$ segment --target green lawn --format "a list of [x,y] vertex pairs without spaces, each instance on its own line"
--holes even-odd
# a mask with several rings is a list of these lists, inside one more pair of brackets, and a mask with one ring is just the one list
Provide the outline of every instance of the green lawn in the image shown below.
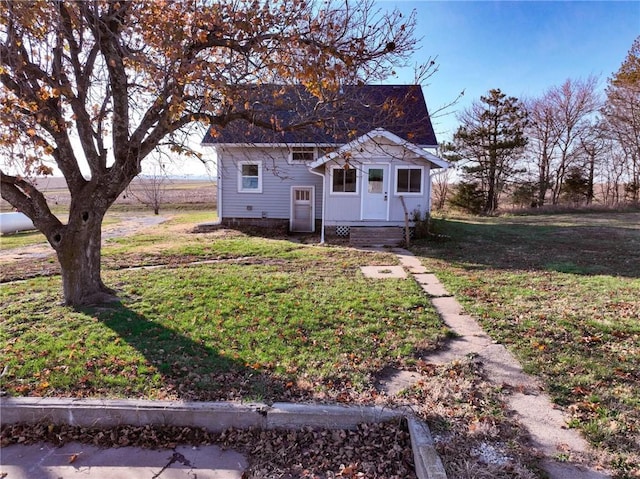
[[[176,238],[160,255],[167,263],[183,254],[192,259],[222,258],[219,263],[145,270],[105,270],[104,281],[121,292],[122,305],[79,312],[55,305],[61,301],[59,277],[39,278],[3,286],[0,294],[3,309],[0,363],[9,367],[2,386],[11,395],[177,398],[205,400],[234,398],[272,400],[319,395],[337,397],[349,389],[359,394],[372,390],[374,378],[384,367],[412,362],[420,351],[433,348],[447,333],[428,300],[412,280],[376,280],[364,278],[359,269],[361,265],[395,262],[394,255],[356,252],[340,248],[306,246],[286,241],[245,237],[202,240],[203,236],[185,236],[182,241]],[[105,249],[106,258],[117,254],[117,250],[125,247],[124,256],[146,242],[142,235],[123,245],[118,240]]]
[[616,454],[621,469],[638,470],[640,453],[640,213],[561,215],[473,219],[466,218],[434,220],[433,228],[444,237],[414,246],[426,266],[432,268],[471,314],[479,318],[485,330],[515,353],[527,371],[543,379],[552,398],[570,414],[572,426],[580,428],[594,444]]

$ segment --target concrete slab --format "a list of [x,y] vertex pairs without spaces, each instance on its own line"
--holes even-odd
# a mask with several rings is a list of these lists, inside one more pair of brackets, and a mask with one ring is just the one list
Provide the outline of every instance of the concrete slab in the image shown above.
[[248,466],[247,458],[235,451],[224,451],[217,446],[204,446],[200,447],[180,446],[172,450],[154,450],[130,447],[112,448],[106,449],[79,443],[70,443],[58,448],[45,443],[30,446],[14,445],[2,448],[0,460],[0,476],[9,479],[70,479],[77,478],[100,479],[142,478],[171,479],[240,479]]
[[[224,455],[216,448],[194,448],[184,446],[171,450],[152,451],[136,448],[124,448],[103,449],[74,442],[59,449],[47,444],[29,446],[13,445],[0,450],[0,477],[11,479],[64,479],[82,477],[93,479],[137,478],[176,479],[239,479],[248,466],[245,457],[237,453]],[[110,425],[127,424],[128,418],[139,418],[136,412],[143,404],[146,409],[154,409],[150,403],[156,403],[156,409],[164,411],[164,415],[154,417],[163,421],[155,423],[152,415],[148,424],[178,424],[188,417],[180,414],[184,411],[208,411],[210,425],[218,425],[222,422],[242,423],[242,415],[258,414],[262,419],[257,427],[271,429],[300,429],[307,426],[334,429],[355,428],[358,424],[379,422],[402,417],[413,417],[410,410],[392,409],[380,406],[349,406],[322,404],[275,403],[270,406],[258,403],[246,407],[240,404],[237,409],[229,408],[230,403],[194,403],[175,401],[100,400],[41,398],[0,398],[0,407],[4,415],[5,407],[12,411],[12,422],[52,420],[50,409],[56,410],[56,422],[79,425],[85,418],[96,417],[100,410],[112,411],[116,405],[120,413],[110,418]],[[435,453],[424,457],[427,467],[440,458]],[[177,414],[177,421],[169,421],[172,409],[169,404],[173,405]],[[417,474],[419,479],[427,479],[434,477]],[[421,427],[428,430],[428,425],[423,423]],[[217,419],[219,414],[224,420]]]
[[491,344],[479,352],[478,356],[482,363],[492,383],[499,385],[506,385],[518,389],[540,391],[541,387],[538,381],[533,377],[525,373],[516,358],[501,344]]
[[440,315],[445,315],[449,314],[454,315],[460,315],[463,311],[462,307],[455,297],[442,297],[440,298],[433,298],[432,303]]
[[[482,338],[488,342],[492,342],[493,341],[488,334],[486,334],[478,322],[472,317],[468,315],[452,314],[441,314],[441,318],[445,323],[448,326],[456,333],[461,336],[468,336]],[[441,298],[433,298],[436,299],[443,299]]]
[[378,382],[377,386],[378,390],[385,392],[388,396],[394,396],[417,383],[421,379],[422,375],[415,371],[409,371],[397,369],[387,371],[385,378],[381,378]]
[[393,266],[366,266],[360,268],[364,276],[367,278],[381,279],[392,278],[404,279],[407,278],[407,273],[403,267],[395,265]]
[[413,276],[416,281],[420,284],[423,285],[430,284],[434,284],[441,285],[440,281],[438,279],[435,274],[429,273],[420,273],[418,274],[414,274]]
[[434,364],[446,364],[454,361],[463,359],[467,356],[480,353],[483,349],[487,347],[487,342],[481,338],[465,337],[460,337],[448,341],[439,349],[424,356],[422,359],[427,362]]
[[420,259],[407,252],[403,252],[401,253],[397,253],[397,256],[402,266],[408,269],[410,273],[415,274],[420,274],[428,272],[426,267],[422,265]]
[[561,410],[555,408],[547,396],[543,394],[535,395],[528,395],[520,393],[514,393],[509,398],[509,405],[516,413],[518,420],[527,425],[528,430],[536,447],[548,455],[552,455],[567,451],[583,454],[589,452],[589,446],[586,440],[576,430],[567,428],[565,416]]
[[432,297],[438,297],[451,296],[451,294],[446,290],[442,284],[438,283],[436,284],[422,284],[421,286],[424,292],[428,295]]
[[542,466],[552,479],[608,479],[612,476],[604,472],[593,470],[570,463],[551,461],[542,461]]

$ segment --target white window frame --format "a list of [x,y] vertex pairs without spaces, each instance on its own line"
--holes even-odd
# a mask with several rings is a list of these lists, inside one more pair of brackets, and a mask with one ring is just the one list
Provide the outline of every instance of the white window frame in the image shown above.
[[[396,166],[395,170],[394,187],[394,196],[422,196],[425,191],[425,170],[424,166],[410,165],[405,165],[403,166]],[[421,170],[420,192],[398,192],[398,186],[399,174],[397,173],[401,170]]]
[[[306,164],[310,162],[315,161],[318,157],[318,148],[311,146],[297,146],[289,148],[289,153],[288,162],[291,164]],[[313,158],[308,160],[295,159],[293,155],[298,152],[313,153]]]
[[355,171],[356,178],[355,179],[355,192],[335,192],[333,189],[334,184],[333,181],[333,175],[335,170],[345,170],[343,166],[331,166],[329,172],[330,176],[329,177],[330,188],[329,189],[331,195],[342,196],[356,196],[359,194],[360,182],[360,175],[358,171],[353,168],[349,168]]
[[[239,193],[262,193],[262,179],[263,175],[262,160],[247,160],[245,161],[238,161],[238,178],[237,185]],[[258,166],[258,184],[257,188],[243,188],[243,177],[242,170],[244,165],[251,165]]]

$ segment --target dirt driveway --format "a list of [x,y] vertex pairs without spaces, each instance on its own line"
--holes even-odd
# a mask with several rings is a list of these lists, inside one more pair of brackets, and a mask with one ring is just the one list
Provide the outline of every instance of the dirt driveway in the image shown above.
[[[42,273],[47,273],[47,264],[51,264],[49,258],[53,257],[55,253],[53,249],[43,238],[43,242],[35,244],[13,248],[0,248],[0,282],[6,280],[7,267],[10,263],[12,270],[33,269],[33,263],[42,263]],[[116,217],[119,221],[103,226],[102,237],[103,242],[109,239],[131,235],[167,221],[171,217],[136,213],[119,213]]]

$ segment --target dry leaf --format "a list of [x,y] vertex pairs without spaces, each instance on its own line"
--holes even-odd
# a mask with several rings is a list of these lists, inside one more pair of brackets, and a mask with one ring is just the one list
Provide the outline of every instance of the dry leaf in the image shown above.
[[68,463],[73,463],[78,459],[79,455],[79,453],[73,453],[69,458]]

